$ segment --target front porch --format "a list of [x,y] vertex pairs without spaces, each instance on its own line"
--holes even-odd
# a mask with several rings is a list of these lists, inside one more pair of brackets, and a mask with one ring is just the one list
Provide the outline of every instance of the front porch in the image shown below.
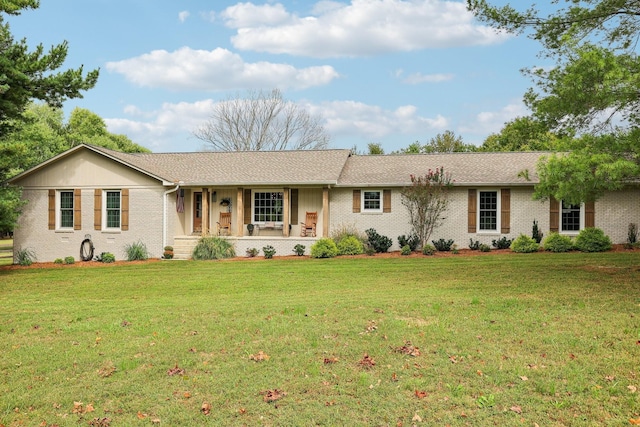
[[[293,248],[298,244],[305,245],[305,255],[309,255],[311,246],[321,237],[285,237],[273,235],[264,235],[260,236],[245,236],[241,237],[233,236],[221,236],[233,243],[236,252],[236,256],[241,257],[246,256],[246,250],[252,248],[257,248],[260,252],[258,256],[263,256],[262,248],[268,245],[274,246],[276,252],[275,256],[290,255],[294,254]],[[174,259],[191,259],[192,252],[198,241],[203,236],[197,235],[185,235],[181,236],[175,236],[173,245],[174,249]]]

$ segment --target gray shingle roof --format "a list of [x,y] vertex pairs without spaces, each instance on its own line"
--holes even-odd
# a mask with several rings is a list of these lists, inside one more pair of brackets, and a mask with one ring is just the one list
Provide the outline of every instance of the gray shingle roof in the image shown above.
[[[456,185],[531,185],[537,183],[536,165],[539,158],[548,153],[534,152],[496,152],[494,153],[458,153],[436,154],[392,155],[368,156],[352,156],[346,164],[339,181],[339,186],[351,187],[356,186],[402,186],[410,184],[410,174],[419,175],[425,175],[429,170],[444,166],[445,172],[449,172]],[[528,169],[529,182],[524,178],[518,177],[519,173]]]

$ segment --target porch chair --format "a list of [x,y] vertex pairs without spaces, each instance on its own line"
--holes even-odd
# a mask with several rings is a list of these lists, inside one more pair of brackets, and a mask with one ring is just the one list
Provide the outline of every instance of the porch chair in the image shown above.
[[312,237],[316,237],[316,227],[318,215],[317,212],[306,212],[305,222],[301,222],[301,237],[305,237],[309,235]]
[[223,234],[222,233],[224,230],[226,236],[230,234],[231,226],[231,213],[229,212],[220,212],[220,217],[218,222],[217,223],[217,232],[219,236]]

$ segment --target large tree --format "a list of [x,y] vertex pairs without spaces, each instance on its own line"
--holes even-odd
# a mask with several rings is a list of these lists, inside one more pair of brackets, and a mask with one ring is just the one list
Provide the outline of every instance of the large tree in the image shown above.
[[216,104],[209,120],[193,132],[196,137],[210,144],[215,151],[263,151],[305,149],[320,149],[328,147],[329,137],[318,119],[313,117],[308,111],[298,104],[285,100],[279,90],[275,89],[271,91],[249,91],[245,97],[238,96],[229,98]]
[[22,158],[29,155],[24,145],[15,145],[6,143],[10,132],[21,125],[25,119],[24,113],[26,108],[32,100],[40,100],[59,108],[66,99],[82,98],[82,92],[94,87],[100,71],[94,70],[85,74],[82,67],[59,71],[67,57],[68,45],[66,41],[51,47],[47,52],[41,43],[30,51],[25,39],[16,42],[11,34],[9,25],[5,20],[6,15],[19,15],[24,9],[36,9],[39,5],[39,0],[5,0],[0,2],[0,140],[5,141],[0,147],[0,227],[4,230],[12,229],[18,214],[21,203],[19,189],[10,188],[2,184],[16,169],[16,163]]
[[419,154],[442,153],[465,152],[469,152],[476,151],[476,146],[469,144],[465,144],[461,136],[457,136],[453,131],[447,130],[443,133],[439,134],[432,138],[424,145],[417,141],[411,144],[406,148],[400,150],[400,153],[407,154]]
[[480,151],[551,151],[559,149],[563,149],[562,139],[548,130],[546,126],[540,122],[535,120],[531,117],[519,117],[506,123],[500,132],[489,135],[478,149]]
[[533,67],[526,72],[534,79],[535,86],[525,94],[525,102],[531,109],[535,120],[560,135],[578,135],[571,144],[571,155],[555,156],[541,163],[539,169],[542,182],[537,191],[537,197],[553,197],[583,201],[596,198],[605,190],[616,189],[640,175],[640,141],[638,129],[640,125],[640,62],[637,52],[637,42],[640,35],[640,3],[636,0],[559,0],[550,4],[551,12],[544,14],[533,7],[526,10],[518,10],[511,6],[493,7],[485,0],[467,0],[468,7],[482,20],[497,28],[518,34],[524,33],[541,43],[545,60],[554,61],[555,66]]

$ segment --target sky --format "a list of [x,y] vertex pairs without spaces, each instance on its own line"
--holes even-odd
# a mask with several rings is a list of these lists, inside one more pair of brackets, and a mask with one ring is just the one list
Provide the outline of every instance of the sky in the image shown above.
[[31,50],[41,42],[45,48],[68,41],[68,57],[61,70],[83,66],[85,70],[100,69],[98,84],[81,98],[65,102],[66,117],[76,107],[88,109],[104,119],[110,132],[124,135],[155,152],[206,151],[206,143],[194,137],[192,132],[207,121],[216,103],[243,95],[248,91],[280,89],[285,99],[298,104],[319,118],[331,139],[330,148],[354,148],[366,152],[368,143],[379,143],[387,153],[405,148],[417,141],[423,144],[449,129],[469,144],[481,145],[488,135],[499,132],[506,121],[529,114],[521,99],[532,83],[520,70],[527,67],[540,66],[539,45],[525,37],[499,33],[476,20],[461,1],[427,0],[255,1],[157,0],[41,0],[40,7],[6,19],[16,40],[25,37]]

